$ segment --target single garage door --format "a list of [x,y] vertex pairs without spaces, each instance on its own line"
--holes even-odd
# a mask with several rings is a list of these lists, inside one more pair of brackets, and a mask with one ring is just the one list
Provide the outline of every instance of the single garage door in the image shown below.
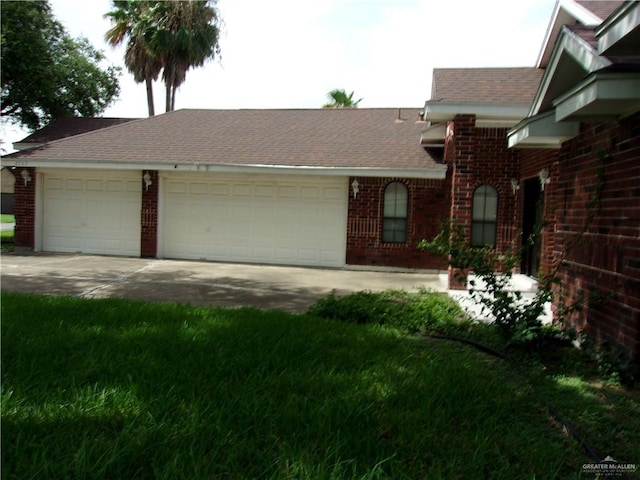
[[55,252],[74,252],[129,256],[140,256],[141,180],[141,171],[80,170],[42,170],[43,187],[42,244],[43,250]]
[[347,180],[343,177],[244,175],[203,173],[199,175],[171,174],[164,178],[163,225],[163,241],[161,248],[165,257],[256,263],[344,267],[346,246]]

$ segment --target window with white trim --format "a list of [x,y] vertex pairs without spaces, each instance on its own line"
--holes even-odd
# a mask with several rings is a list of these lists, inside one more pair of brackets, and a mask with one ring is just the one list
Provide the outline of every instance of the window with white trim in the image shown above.
[[497,190],[493,187],[489,185],[480,185],[475,191],[473,195],[472,226],[472,246],[479,247],[489,246],[494,248],[496,244],[497,228],[497,209],[498,197]]
[[384,194],[383,221],[383,228],[382,241],[386,243],[406,243],[407,239],[407,229],[408,189],[402,182],[392,182],[385,187]]

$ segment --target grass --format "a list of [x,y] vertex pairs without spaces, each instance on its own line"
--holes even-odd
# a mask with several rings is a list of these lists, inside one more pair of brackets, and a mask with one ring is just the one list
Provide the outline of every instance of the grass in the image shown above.
[[[14,250],[14,228],[7,230],[0,230],[0,252],[9,252]],[[0,223],[15,223],[15,216],[11,214],[0,214]]]
[[[266,479],[422,479],[510,479],[577,478],[586,458],[580,447],[554,426],[533,387],[543,384],[550,394],[564,395],[566,403],[578,402],[584,388],[565,384],[554,389],[547,376],[522,378],[507,364],[461,344],[408,336],[395,326],[372,323],[361,325],[274,311],[208,308],[114,300],[89,300],[2,293],[2,474],[7,479],[51,478]],[[638,440],[638,430],[623,432],[622,442]],[[585,407],[586,399],[580,406],[596,425],[603,420]]]

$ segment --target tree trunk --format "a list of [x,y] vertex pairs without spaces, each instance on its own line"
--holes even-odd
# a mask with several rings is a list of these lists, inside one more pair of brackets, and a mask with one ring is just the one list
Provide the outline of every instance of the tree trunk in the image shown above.
[[149,116],[154,116],[155,114],[154,103],[153,94],[152,79],[148,77],[145,81],[146,83],[146,87],[147,97]]
[[176,92],[177,88],[174,84],[172,87],[171,110],[173,111],[175,110],[175,106]]
[[165,112],[167,112],[171,111],[171,87],[170,83],[165,83],[166,89],[165,108]]

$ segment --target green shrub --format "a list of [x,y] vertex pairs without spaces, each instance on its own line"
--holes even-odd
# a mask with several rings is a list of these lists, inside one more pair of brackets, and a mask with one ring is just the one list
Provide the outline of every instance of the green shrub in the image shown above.
[[335,291],[316,302],[309,310],[310,314],[323,318],[328,318],[350,323],[367,324],[372,323],[390,326],[404,333],[433,333],[456,332],[464,329],[469,323],[457,302],[446,295],[425,290],[415,293],[396,290],[389,290],[381,292],[362,291],[343,296],[338,296]]

